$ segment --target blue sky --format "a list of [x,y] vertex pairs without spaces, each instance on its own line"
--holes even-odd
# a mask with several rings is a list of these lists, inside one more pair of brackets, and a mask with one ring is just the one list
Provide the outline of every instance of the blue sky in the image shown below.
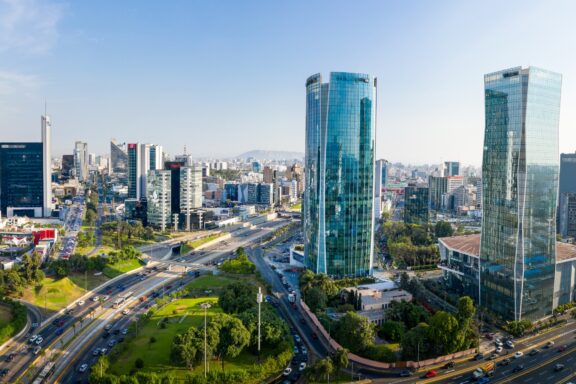
[[434,1],[112,1],[0,0],[0,141],[37,140],[45,98],[53,121],[53,149],[56,154],[71,153],[75,140],[88,141],[90,152],[108,153],[110,140],[151,142],[164,145],[170,154],[181,153],[184,143],[194,156],[233,156],[251,149],[304,151],[305,78],[317,72],[346,71],[369,73],[379,78],[378,132],[377,143],[378,157],[409,163],[436,163],[449,159],[477,165],[481,163],[483,132],[483,73],[520,65],[534,65],[564,74],[560,129],[560,149],[564,152],[576,150],[576,30],[574,1]]

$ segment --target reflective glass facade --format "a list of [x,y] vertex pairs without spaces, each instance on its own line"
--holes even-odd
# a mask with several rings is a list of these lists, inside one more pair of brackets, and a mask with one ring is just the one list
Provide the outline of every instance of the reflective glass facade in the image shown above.
[[502,316],[507,320],[538,319],[552,313],[555,260],[556,206],[559,173],[558,134],[561,82],[561,75],[533,67],[523,69],[519,67],[485,75],[485,130],[483,160],[483,218],[480,257],[481,261],[480,286],[481,305]]
[[111,158],[110,156],[111,162],[112,173],[126,173],[127,171],[128,156],[126,150],[124,149],[125,145],[120,145],[114,141],[110,141]]
[[375,112],[376,80],[369,75],[349,73],[330,73],[330,83],[322,83],[321,74],[311,76],[306,83],[306,134],[305,185],[303,212],[303,220],[305,243],[305,262],[307,267],[318,273],[325,273],[336,277],[368,275],[372,271],[374,180]]
[[[44,189],[43,178],[43,143],[0,143],[0,210],[3,216],[7,216],[7,208],[43,208]],[[34,210],[19,210],[18,215],[23,214],[35,217]]]

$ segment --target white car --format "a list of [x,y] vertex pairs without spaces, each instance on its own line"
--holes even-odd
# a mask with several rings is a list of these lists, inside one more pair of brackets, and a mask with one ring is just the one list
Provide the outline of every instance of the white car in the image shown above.
[[520,358],[524,355],[523,352],[519,351],[514,354],[514,358],[516,359]]
[[31,343],[35,342],[38,338],[40,336],[36,335],[33,335],[29,340],[30,344]]
[[81,306],[85,304],[85,301],[83,300],[81,300],[76,303],[80,306]]
[[302,370],[306,369],[306,364],[307,363],[303,362],[301,363],[300,363],[299,367],[299,371],[304,371]]
[[122,312],[123,315],[128,315],[130,312],[130,310],[128,309],[124,309]]
[[502,352],[503,351],[503,347],[502,346],[498,346],[495,350],[495,353],[499,353],[498,354]]
[[307,355],[307,348],[304,346],[302,346],[301,349],[302,354]]
[[94,296],[92,299],[93,302],[98,302],[100,298],[98,296]]
[[79,366],[81,367],[78,368],[78,372],[82,373],[86,371],[88,367],[88,364],[85,363]]
[[289,376],[291,374],[292,370],[289,366],[288,368],[287,368],[283,371],[283,375],[285,376]]
[[39,345],[43,342],[43,338],[40,336],[39,335],[35,342],[38,346]]
[[34,348],[33,353],[35,355],[36,355],[41,351],[41,347],[39,346],[38,346]]

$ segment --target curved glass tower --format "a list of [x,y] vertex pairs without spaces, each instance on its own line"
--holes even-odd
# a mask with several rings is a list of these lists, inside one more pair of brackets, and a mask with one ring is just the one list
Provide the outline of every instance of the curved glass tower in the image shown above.
[[558,136],[561,84],[561,75],[533,67],[525,68],[518,67],[485,75],[485,128],[483,162],[483,215],[480,257],[480,297],[481,305],[502,316],[505,320],[538,319],[552,313],[555,266],[556,210],[559,168],[558,149]]
[[306,113],[305,190],[304,195],[303,218],[306,266],[317,273],[324,273],[336,277],[361,276],[370,274],[372,270],[373,236],[374,172],[376,93],[376,79],[364,74],[332,72],[329,83],[323,83],[320,73],[307,78]]

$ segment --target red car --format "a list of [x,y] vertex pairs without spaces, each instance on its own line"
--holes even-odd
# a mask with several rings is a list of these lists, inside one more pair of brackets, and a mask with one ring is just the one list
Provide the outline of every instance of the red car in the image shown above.
[[563,345],[558,348],[558,352],[563,352],[567,349],[567,345]]
[[432,378],[437,376],[438,374],[435,370],[432,370],[428,371],[425,375],[426,378]]

